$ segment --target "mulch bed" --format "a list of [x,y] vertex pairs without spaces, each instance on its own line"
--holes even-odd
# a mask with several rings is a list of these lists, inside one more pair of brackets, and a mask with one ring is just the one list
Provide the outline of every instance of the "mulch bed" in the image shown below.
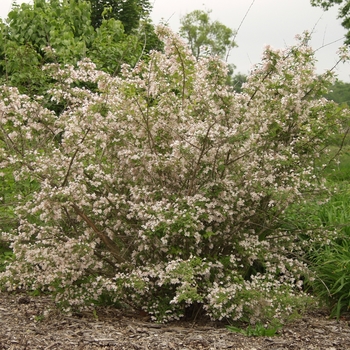
[[350,350],[350,330],[349,321],[344,318],[339,321],[329,319],[325,313],[319,312],[307,315],[280,330],[278,336],[270,337],[249,337],[228,331],[223,325],[207,322],[179,322],[162,325],[150,322],[144,315],[133,313],[126,313],[110,307],[97,309],[95,313],[82,313],[72,316],[63,315],[57,311],[54,304],[50,298],[45,296],[35,297],[30,297],[23,294],[0,293],[0,350],[19,350],[42,349],[46,350],[97,349],[135,349],[144,350],[148,349],[191,350],[219,350],[223,349],[248,350],[268,349],[273,350],[292,349],[332,350],[345,349]]

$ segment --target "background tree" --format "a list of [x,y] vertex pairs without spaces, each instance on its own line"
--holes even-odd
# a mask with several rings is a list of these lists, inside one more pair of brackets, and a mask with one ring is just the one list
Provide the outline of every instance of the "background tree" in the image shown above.
[[325,95],[327,98],[334,101],[339,104],[346,104],[348,107],[350,104],[350,83],[345,82],[338,80],[336,80],[336,81],[332,86],[329,93]]
[[231,49],[236,46],[234,39],[234,31],[218,21],[211,21],[210,16],[210,11],[196,10],[184,16],[181,20],[180,35],[186,39],[191,49],[192,53],[197,60],[201,57],[211,55],[217,55],[222,59],[226,60]]
[[105,19],[113,18],[122,22],[126,33],[129,34],[135,29],[138,28],[140,20],[147,18],[151,10],[151,6],[148,0],[88,0],[91,5],[91,21],[94,28],[98,28],[102,24],[102,20]]
[[247,75],[241,74],[243,73],[239,73],[235,75],[231,75],[229,81],[229,85],[231,85],[233,87],[234,91],[239,92],[239,93],[243,91],[243,84],[246,83],[247,79]]
[[156,35],[154,26],[150,20],[149,17],[152,7],[149,0],[87,0],[91,5],[91,24],[96,29],[100,27],[104,20],[113,19],[121,22],[123,25],[125,33],[129,35],[133,33],[138,35],[143,44],[143,48],[146,53],[153,49],[162,50],[163,44]]
[[331,7],[335,5],[341,5],[339,9],[339,16],[342,20],[342,26],[348,31],[346,35],[346,39],[345,42],[346,44],[350,44],[350,1],[346,0],[311,0],[311,4],[314,6],[319,6],[327,10]]
[[[15,5],[9,14],[6,22],[1,22],[0,45],[0,81],[18,87],[21,92],[32,95],[48,89],[46,84],[47,74],[41,70],[44,64],[54,62],[62,64],[75,64],[80,60],[86,57],[90,58],[96,63],[98,68],[112,74],[117,73],[123,63],[134,65],[141,57],[147,55],[150,49],[160,48],[152,23],[146,20],[141,24],[137,21],[133,22],[133,32],[126,33],[123,23],[112,16],[103,20],[101,16],[99,22],[93,26],[90,2],[80,0],[34,0],[33,5],[24,3],[20,6]],[[93,19],[97,20],[96,12]]]
[[24,3],[20,6],[15,5],[9,14],[6,23],[1,23],[0,58],[0,81],[19,88],[21,92],[31,95],[37,93],[43,88],[47,88],[45,73],[40,69],[44,64],[50,62],[69,63],[73,64],[86,55],[87,50],[94,38],[94,31],[90,23],[90,9],[88,3],[77,0],[61,2],[57,0],[35,0],[33,5]]

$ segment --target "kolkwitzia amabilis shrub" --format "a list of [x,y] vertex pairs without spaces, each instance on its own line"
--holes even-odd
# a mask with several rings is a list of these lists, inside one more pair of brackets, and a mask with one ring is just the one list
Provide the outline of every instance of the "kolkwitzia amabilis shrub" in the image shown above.
[[[3,287],[8,289],[25,288],[51,291],[66,308],[90,306],[106,298],[146,310],[158,321],[176,319],[190,310],[202,308],[213,319],[243,319],[251,321],[281,319],[288,315],[301,296],[302,276],[309,271],[301,259],[305,245],[296,233],[281,230],[281,217],[288,206],[323,188],[314,166],[314,160],[324,151],[325,141],[330,133],[338,131],[339,112],[335,105],[320,97],[332,75],[328,73],[320,77],[315,74],[312,50],[301,40],[298,45],[282,51],[266,49],[261,64],[256,67],[241,94],[234,93],[225,85],[227,69],[220,60],[211,57],[196,61],[178,37],[165,28],[158,28],[159,34],[165,43],[165,53],[153,52],[148,62],[141,62],[134,68],[124,66],[121,77],[112,77],[95,69],[91,62],[82,60],[77,68],[51,65],[46,68],[58,83],[47,94],[61,107],[59,115],[45,109],[45,97],[38,97],[35,102],[4,85],[1,90],[0,120],[1,126],[1,166],[13,168],[16,180],[29,179],[38,184],[36,192],[22,199],[16,210],[20,223],[14,232],[2,233],[3,238],[11,241],[16,258],[0,276]],[[316,238],[312,232],[303,232],[311,240]]]

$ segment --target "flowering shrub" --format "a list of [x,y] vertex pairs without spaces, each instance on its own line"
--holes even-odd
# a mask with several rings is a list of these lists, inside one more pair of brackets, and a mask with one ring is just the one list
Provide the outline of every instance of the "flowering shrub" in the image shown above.
[[341,115],[336,105],[320,97],[333,76],[329,72],[322,76],[315,75],[312,50],[302,37],[298,45],[285,50],[266,49],[261,64],[256,66],[240,94],[234,93],[225,85],[227,72],[224,64],[215,57],[201,59],[197,62],[180,39],[165,27],[157,29],[165,45],[165,53],[153,52],[147,62],[139,62],[135,68],[124,66],[120,78],[100,71],[88,60],[80,62],[78,67],[50,65],[45,69],[57,82],[47,95],[62,108],[56,113],[46,108],[47,97],[38,96],[33,100],[6,85],[1,88],[0,117],[1,166],[13,169],[16,181],[29,180],[37,184],[35,191],[19,198],[20,203],[16,210],[20,225],[12,232],[2,232],[2,239],[10,241],[15,258],[0,275],[1,286],[9,290],[20,288],[52,292],[65,309],[87,307],[107,299],[145,310],[157,321],[175,320],[189,312],[204,312],[212,318],[269,322],[275,318],[283,320],[303,298],[302,278],[309,271],[300,258],[309,241],[318,238],[314,232],[305,232],[302,240],[296,232],[283,230],[283,213],[290,204],[302,201],[323,188],[314,162],[324,151],[325,143],[330,134],[339,131]]

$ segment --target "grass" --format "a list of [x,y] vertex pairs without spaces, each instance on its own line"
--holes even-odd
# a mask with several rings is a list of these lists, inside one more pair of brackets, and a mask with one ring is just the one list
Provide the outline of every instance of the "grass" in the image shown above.
[[327,179],[330,181],[335,183],[350,182],[350,154],[344,154],[341,158],[341,160],[339,164],[327,172]]
[[314,263],[316,275],[317,276],[313,284],[314,289],[318,296],[325,300],[331,309],[331,316],[335,316],[338,320],[340,318],[341,314],[349,310],[350,306],[350,244],[349,240],[344,240],[339,244],[334,242],[320,250],[315,258]]
[[314,251],[310,250],[311,267],[315,274],[315,280],[310,284],[314,294],[326,302],[330,309],[331,316],[335,316],[339,319],[342,313],[349,311],[350,305],[350,158],[349,145],[342,155],[340,159],[340,163],[332,169],[328,170],[327,179],[332,187],[333,185],[337,190],[328,202],[319,207],[316,211],[316,215],[324,227],[335,230],[336,234],[336,238],[331,240],[328,245],[318,246],[314,246]]
[[312,269],[315,273],[316,279],[310,284],[317,296],[326,301],[327,305],[331,308],[331,316],[335,316],[339,319],[340,315],[349,310],[350,304],[350,185],[342,184],[340,191],[333,196],[329,202],[321,207],[318,214],[321,221],[324,227],[334,228],[337,233],[336,238],[332,240],[329,244],[318,247],[310,256]]

